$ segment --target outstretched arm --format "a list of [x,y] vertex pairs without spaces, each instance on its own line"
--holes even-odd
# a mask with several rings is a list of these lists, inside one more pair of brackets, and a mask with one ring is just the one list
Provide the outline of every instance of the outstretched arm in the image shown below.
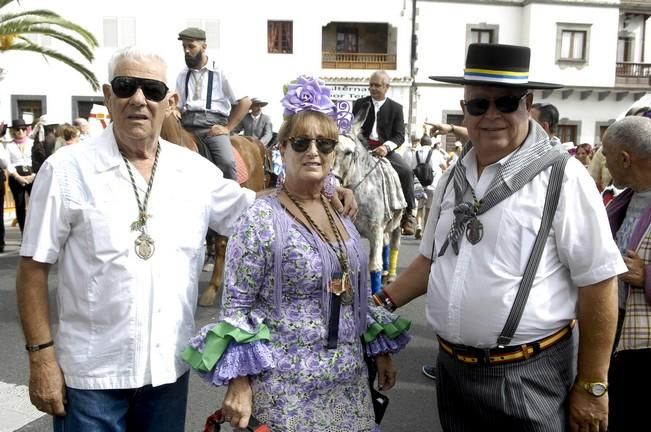
[[440,135],[445,135],[450,133],[454,134],[456,139],[465,142],[469,139],[468,135],[467,128],[460,126],[444,123],[435,123],[425,122],[425,124],[431,126],[429,135],[433,137]]

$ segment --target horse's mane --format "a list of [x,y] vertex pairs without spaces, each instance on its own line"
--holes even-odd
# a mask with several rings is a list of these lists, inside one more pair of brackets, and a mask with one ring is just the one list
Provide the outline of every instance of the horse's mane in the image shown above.
[[198,152],[198,148],[194,136],[183,128],[179,120],[173,115],[168,115],[165,119],[162,126],[160,136],[164,139],[172,143],[180,145],[189,149],[195,152]]

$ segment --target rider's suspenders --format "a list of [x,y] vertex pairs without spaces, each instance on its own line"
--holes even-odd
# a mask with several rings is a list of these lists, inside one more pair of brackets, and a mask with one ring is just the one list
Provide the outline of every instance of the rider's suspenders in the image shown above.
[[[206,110],[211,110],[211,100],[213,84],[213,78],[214,72],[208,69],[208,82],[206,96]],[[192,71],[193,70],[189,69],[186,75],[185,84],[185,90],[186,102],[189,94],[189,81]]]

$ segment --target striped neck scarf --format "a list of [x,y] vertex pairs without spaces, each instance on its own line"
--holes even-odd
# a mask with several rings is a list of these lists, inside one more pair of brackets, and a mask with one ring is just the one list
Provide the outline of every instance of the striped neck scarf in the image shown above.
[[483,226],[477,217],[490,209],[520,189],[542,171],[549,167],[562,155],[552,147],[548,135],[535,121],[529,120],[529,132],[523,144],[515,150],[511,157],[500,167],[483,198],[473,202],[463,201],[464,194],[470,186],[466,178],[466,170],[461,161],[473,146],[470,141],[466,144],[451,174],[454,181],[455,198],[454,219],[446,240],[438,254],[439,257],[443,255],[450,244],[458,256],[461,236],[465,233],[468,240],[473,244],[479,243],[483,235]]

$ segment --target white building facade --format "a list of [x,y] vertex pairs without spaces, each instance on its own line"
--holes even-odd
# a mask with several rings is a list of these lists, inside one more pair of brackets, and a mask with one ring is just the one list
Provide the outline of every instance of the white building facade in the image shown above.
[[[276,131],[282,121],[282,86],[300,74],[318,76],[330,84],[336,97],[350,100],[367,94],[367,79],[374,70],[385,69],[393,79],[389,96],[403,104],[408,128],[420,135],[424,120],[461,123],[461,88],[429,80],[428,75],[462,75],[467,45],[473,41],[526,45],[532,48],[530,80],[564,83],[565,88],[553,91],[536,91],[534,101],[555,104],[561,113],[560,137],[565,141],[598,143],[605,127],[651,89],[651,5],[649,0],[549,0],[446,1],[432,0],[333,0],[326,2],[290,0],[242,0],[235,2],[195,0],[185,5],[172,0],[112,1],[107,8],[80,0],[24,0],[13,9],[50,9],[94,32],[100,44],[91,67],[103,84],[107,79],[107,61],[116,48],[133,44],[155,48],[169,61],[168,84],[171,88],[184,63],[178,32],[188,26],[198,26],[207,30],[209,59],[225,70],[238,93],[270,102],[264,111],[271,116]],[[29,120],[47,112],[50,121],[68,122],[78,115],[87,116],[93,103],[101,103],[101,93],[94,92],[79,74],[54,60],[48,62],[34,53],[0,53],[0,66],[6,71],[0,84],[0,118],[6,122],[21,116]],[[54,42],[43,38],[37,42],[64,50]]]

